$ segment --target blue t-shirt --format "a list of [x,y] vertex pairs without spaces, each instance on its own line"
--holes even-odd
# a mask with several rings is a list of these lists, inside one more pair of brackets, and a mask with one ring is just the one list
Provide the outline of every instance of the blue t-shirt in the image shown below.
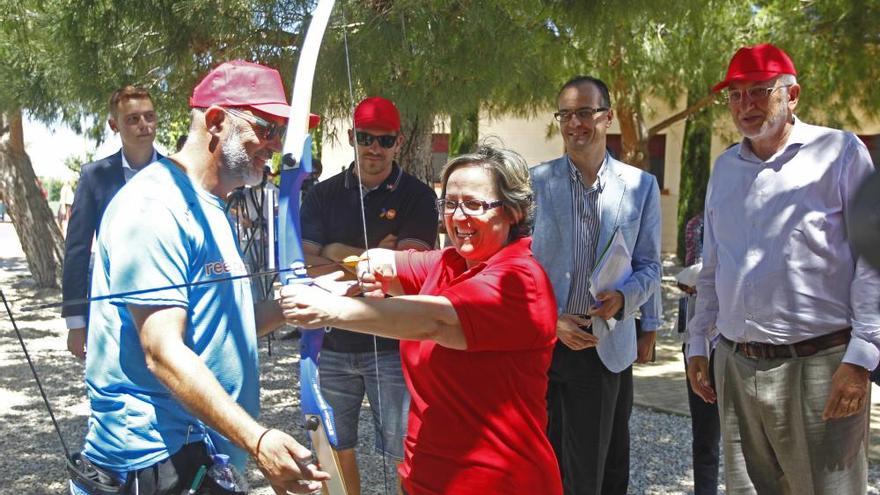
[[[206,432],[219,452],[229,454],[237,466],[243,467],[247,455],[217,433],[211,431],[182,406],[148,369],[135,325],[125,305],[185,307],[189,316],[183,342],[204,362],[230,396],[255,418],[259,410],[259,389],[257,342],[250,278],[234,280],[117,297],[91,303],[86,366],[86,381],[91,410],[84,450],[85,455],[99,466],[122,472],[144,468],[171,456],[186,443],[203,439]],[[109,204],[101,225],[91,291],[96,296],[214,280],[247,273],[232,226],[224,211],[224,201],[193,184],[186,174],[166,159],[153,163],[128,182]]]

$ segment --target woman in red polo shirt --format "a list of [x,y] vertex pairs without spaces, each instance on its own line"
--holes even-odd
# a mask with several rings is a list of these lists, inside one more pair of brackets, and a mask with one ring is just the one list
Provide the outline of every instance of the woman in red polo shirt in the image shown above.
[[408,495],[439,494],[562,494],[559,468],[545,432],[547,374],[555,341],[556,307],[550,282],[531,252],[532,195],[527,165],[515,152],[483,146],[477,152],[452,159],[442,173],[442,198],[437,202],[453,247],[430,252],[370,250],[368,255],[372,273],[362,272],[361,281],[369,295],[392,294],[393,298],[355,298],[335,296],[313,286],[284,286],[281,303],[290,322],[310,328],[332,326],[399,339],[405,378],[412,396],[401,476]]

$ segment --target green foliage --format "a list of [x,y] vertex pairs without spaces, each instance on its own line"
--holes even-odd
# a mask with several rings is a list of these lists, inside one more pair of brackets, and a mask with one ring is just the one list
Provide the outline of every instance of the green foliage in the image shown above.
[[708,93],[711,84],[721,76],[734,47],[741,45],[750,29],[751,2],[739,0],[706,0],[699,2],[658,2],[631,0],[622,5],[617,2],[562,2],[555,16],[561,38],[566,41],[560,44],[560,84],[574,74],[590,74],[604,80],[611,89],[613,102],[631,107],[645,116],[653,115],[654,109],[642,105],[648,95],[658,97],[674,107],[689,87],[700,91],[700,97]]
[[170,152],[176,151],[178,140],[187,135],[190,123],[190,113],[182,111],[170,115],[166,114],[163,119],[163,123],[157,127],[156,139],[164,148]]
[[[739,45],[773,40],[791,52],[802,72],[805,112],[819,107],[832,109],[830,119],[852,119],[849,109],[855,101],[875,115],[880,107],[880,86],[861,83],[876,79],[880,66],[876,62],[880,40],[875,20],[880,18],[880,2],[865,0],[706,0],[698,2],[527,0],[339,0],[323,47],[315,91],[315,108],[330,118],[349,114],[354,103],[349,96],[344,36],[348,37],[355,102],[367,94],[382,94],[398,102],[405,116],[466,114],[479,107],[490,115],[511,112],[529,116],[551,103],[560,84],[575,73],[591,73],[609,81],[619,101],[638,106],[647,92],[674,104],[687,86],[707,88],[722,75],[728,58]],[[21,106],[44,121],[58,116],[77,130],[82,124],[98,139],[106,116],[105,101],[110,91],[124,84],[142,84],[153,92],[162,118],[160,142],[170,146],[187,120],[187,98],[195,82],[218,62],[240,57],[277,66],[290,85],[301,40],[302,27],[314,2],[309,0],[135,0],[124,2],[105,0],[1,0],[0,9],[0,110]],[[648,116],[653,108],[639,109]]]
[[47,177],[40,177],[40,182],[47,194],[47,200],[51,202],[56,202],[60,200],[60,191],[64,184],[64,181],[55,178]]
[[[124,84],[140,84],[151,91],[162,119],[159,128],[173,128],[175,123],[188,121],[187,99],[195,83],[218,62],[238,58],[261,61],[283,68],[282,73],[291,73],[294,53],[299,42],[297,29],[308,6],[307,0],[279,2],[261,0],[116,1],[71,0],[23,1],[3,0],[5,4],[0,7],[0,76],[16,90],[0,92],[0,108],[19,105],[28,109],[35,117],[48,121],[58,116],[76,130],[81,130],[83,119],[90,136],[100,139],[106,114],[106,100],[110,92]],[[176,136],[169,131],[160,138],[168,146]]]
[[[685,124],[685,133],[682,154],[680,188],[679,195],[677,224],[678,228],[677,245],[677,256],[683,263],[685,259],[685,226],[692,217],[703,213],[705,198],[710,171],[711,159],[711,145],[713,130],[713,112],[711,106],[689,117]],[[689,103],[696,97],[691,95]]]
[[454,156],[470,152],[475,146],[479,138],[479,113],[477,109],[465,115],[452,115],[450,119],[450,135],[448,152],[450,156]]
[[758,35],[755,39],[759,42],[770,41],[786,50],[791,55],[798,71],[798,80],[802,90],[797,112],[799,116],[816,123],[834,126],[844,126],[858,123],[859,115],[854,114],[853,109],[861,108],[868,117],[880,117],[880,86],[871,82],[880,79],[880,64],[876,63],[880,55],[880,2],[873,0],[776,0],[760,2],[756,20]]
[[[395,100],[405,120],[416,119],[421,115],[463,115],[485,105],[490,112],[526,109],[543,100],[545,90],[555,83],[548,74],[553,61],[543,55],[555,41],[555,35],[546,24],[546,16],[540,2],[514,1],[438,1],[411,0],[362,2],[349,0],[337,3],[338,14],[327,35],[319,70],[316,98],[319,110],[332,117],[341,117],[350,113],[355,102],[368,95],[380,95]],[[354,102],[349,95],[344,36],[348,37],[348,51],[354,88]]]
[[76,177],[79,177],[83,165],[90,162],[94,161],[94,157],[95,155],[93,151],[88,151],[90,152],[86,152],[84,156],[76,155],[70,155],[65,159],[64,164],[67,168],[74,172]]

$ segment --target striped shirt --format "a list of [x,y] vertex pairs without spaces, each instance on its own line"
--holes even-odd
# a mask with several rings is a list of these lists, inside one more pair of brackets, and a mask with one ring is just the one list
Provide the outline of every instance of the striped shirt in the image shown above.
[[596,181],[590,186],[585,186],[580,172],[574,165],[569,157],[569,172],[571,187],[574,224],[573,229],[573,263],[574,269],[565,313],[574,314],[585,314],[594,301],[589,291],[589,280],[596,262],[596,254],[600,223],[599,200],[602,192],[607,159],[607,155],[599,169]]

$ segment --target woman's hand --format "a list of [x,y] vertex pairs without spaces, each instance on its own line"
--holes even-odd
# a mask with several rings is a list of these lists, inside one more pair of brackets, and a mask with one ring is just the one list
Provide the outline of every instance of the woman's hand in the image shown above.
[[283,315],[288,323],[305,328],[318,328],[326,326],[332,326],[332,322],[337,318],[338,302],[341,297],[333,287],[341,288],[348,285],[337,280],[343,276],[343,272],[335,272],[315,279],[313,284],[289,284],[281,287],[279,304]]
[[358,278],[361,290],[364,295],[370,297],[383,297],[393,292],[391,287],[396,279],[396,275],[395,252],[387,249],[371,249],[361,256],[357,269]]
[[312,280],[312,284],[322,289],[331,294],[339,296],[346,295],[355,295],[361,292],[357,288],[357,283],[353,280],[345,280],[346,273],[342,271],[336,271],[317,277]]
[[395,279],[392,267],[385,265],[373,267],[372,271],[364,271],[359,274],[359,281],[361,292],[368,297],[375,297],[384,298],[390,291],[390,286]]

